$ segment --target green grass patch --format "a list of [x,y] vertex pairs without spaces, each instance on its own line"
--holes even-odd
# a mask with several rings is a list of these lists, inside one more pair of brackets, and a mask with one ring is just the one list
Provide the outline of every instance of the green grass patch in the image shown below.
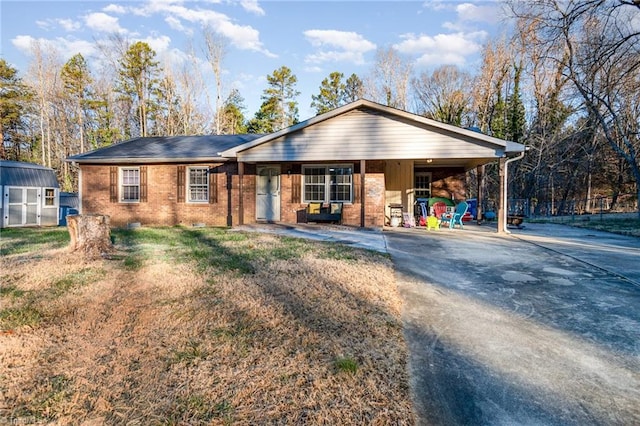
[[336,358],[334,362],[335,367],[338,372],[342,372],[351,374],[355,374],[359,367],[357,360],[350,356],[342,356]]
[[64,409],[63,405],[68,402],[72,394],[70,390],[73,383],[72,379],[63,374],[48,377],[45,384],[45,391],[38,401],[36,408],[41,415],[46,415],[43,417],[54,417],[63,411]]
[[107,273],[103,270],[94,268],[84,268],[76,272],[71,273],[55,281],[52,285],[51,290],[54,296],[60,296],[74,289],[83,287],[90,284],[103,277]]
[[0,311],[0,329],[7,330],[18,328],[24,326],[29,326],[34,327],[40,324],[42,320],[42,316],[40,312],[31,306],[22,306],[24,307],[7,308]]
[[616,213],[599,215],[598,214],[588,215],[564,216],[544,218],[536,218],[528,219],[527,222],[532,223],[552,223],[613,233],[623,235],[640,237],[640,219],[633,217],[618,217]]
[[17,287],[13,285],[10,285],[6,286],[0,287],[0,297],[20,298],[20,297],[24,296],[26,292],[17,288]]
[[196,359],[203,359],[208,356],[207,352],[201,347],[201,342],[194,340],[189,340],[182,349],[174,351],[171,356],[169,362],[171,364],[178,364],[183,363],[187,365],[191,365]]
[[593,219],[586,221],[577,220],[569,223],[571,226],[602,231],[631,236],[640,237],[640,219],[628,218],[616,218],[603,216],[603,220],[597,219]]
[[[141,266],[138,262],[141,257],[161,255],[174,262],[194,262],[198,271],[204,273],[213,269],[223,272],[231,271],[243,275],[252,274],[263,265],[274,260],[285,260],[299,258],[312,249],[311,245],[299,238],[285,237],[277,237],[277,242],[269,246],[259,245],[254,242],[260,238],[259,234],[231,231],[225,228],[152,227],[154,228],[139,228],[130,230],[118,229],[112,231],[112,237],[117,244],[130,254],[125,259],[125,268],[134,270]],[[342,246],[328,251],[321,256],[345,260],[356,260],[351,247]],[[163,255],[158,252],[159,248],[164,251]]]
[[68,245],[70,241],[70,237],[66,227],[57,227],[53,228],[7,228],[0,230],[0,255],[3,256],[33,252],[48,249],[62,248]]
[[144,263],[144,259],[139,255],[131,254],[127,256],[126,256],[123,261],[123,265],[124,269],[131,271],[135,271],[141,269]]
[[321,258],[338,260],[350,262],[354,262],[358,259],[354,251],[351,247],[340,244],[327,244],[324,251],[321,254]]
[[174,228],[170,227],[141,227],[143,228],[129,229],[113,229],[111,233],[114,244],[121,244],[127,246],[146,244],[160,245],[174,247],[180,243],[179,235],[176,231],[181,229],[177,227]]
[[186,396],[177,398],[172,406],[171,413],[168,417],[167,422],[168,425],[193,424],[207,423],[217,419],[225,424],[232,424],[233,407],[230,402],[224,400],[217,402],[209,400],[206,396],[199,394]]

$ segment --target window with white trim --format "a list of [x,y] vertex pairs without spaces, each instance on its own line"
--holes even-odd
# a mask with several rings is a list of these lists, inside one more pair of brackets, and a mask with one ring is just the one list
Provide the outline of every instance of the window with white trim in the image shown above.
[[304,178],[303,187],[304,202],[352,202],[353,184],[353,164],[336,164],[334,165],[310,165],[301,167]]
[[197,203],[205,203],[209,201],[209,171],[208,167],[188,167],[188,180],[187,184],[188,202]]
[[414,193],[416,198],[429,198],[431,195],[431,173],[423,171],[415,170],[414,173]]
[[120,202],[140,202],[140,168],[120,168]]
[[51,207],[56,206],[55,188],[45,188],[44,193],[44,206],[47,207]]

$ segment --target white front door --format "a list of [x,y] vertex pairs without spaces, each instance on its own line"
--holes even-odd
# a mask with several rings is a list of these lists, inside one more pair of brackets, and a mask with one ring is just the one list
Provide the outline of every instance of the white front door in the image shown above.
[[276,221],[280,220],[280,166],[258,166],[257,171],[256,194],[257,194],[256,205],[257,220]]
[[8,213],[5,218],[5,226],[12,226],[39,225],[40,189],[36,188],[6,187],[4,196],[5,203]]

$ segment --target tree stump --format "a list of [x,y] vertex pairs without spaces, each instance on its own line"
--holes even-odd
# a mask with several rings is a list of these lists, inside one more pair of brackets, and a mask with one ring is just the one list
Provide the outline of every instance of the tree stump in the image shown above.
[[85,258],[93,259],[103,257],[108,254],[114,249],[111,240],[109,222],[110,224],[110,217],[105,215],[70,215],[66,217],[67,221],[67,225],[71,240],[69,248],[70,252],[79,252],[83,254]]

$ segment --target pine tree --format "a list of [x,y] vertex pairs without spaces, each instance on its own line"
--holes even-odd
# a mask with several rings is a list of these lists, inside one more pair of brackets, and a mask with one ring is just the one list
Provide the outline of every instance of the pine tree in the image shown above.
[[348,103],[353,102],[360,99],[364,97],[364,84],[362,80],[354,73],[346,80],[344,91],[344,101]]
[[263,101],[261,108],[263,119],[270,116],[273,121],[272,126],[274,131],[280,130],[298,122],[298,108],[296,98],[300,93],[295,87],[297,82],[297,78],[288,67],[284,66],[274,71],[272,75],[267,76],[268,88],[264,90],[262,97]]
[[81,54],[76,54],[66,62],[61,71],[61,77],[63,82],[65,93],[71,100],[75,107],[75,117],[72,117],[72,121],[76,123],[78,127],[79,149],[81,153],[85,151],[85,110],[88,105],[91,98],[91,92],[90,87],[92,80],[88,66],[84,58]]
[[496,89],[496,99],[493,105],[490,123],[490,131],[491,135],[497,138],[503,139],[506,137],[507,129],[506,112],[507,106],[505,101],[502,95],[502,89]]
[[344,104],[346,84],[342,82],[344,75],[339,72],[333,72],[321,82],[320,91],[318,95],[312,95],[312,100],[311,107],[316,109],[316,114],[318,115],[339,107]]
[[267,134],[276,131],[274,124],[277,120],[276,112],[278,107],[276,104],[276,98],[267,98],[262,104],[259,110],[255,114],[254,118],[249,121],[247,125],[247,132],[255,134]]
[[0,58],[0,154],[0,159],[12,159],[19,160],[21,155],[21,128],[23,124],[22,118],[25,111],[24,103],[31,98],[31,94],[18,76],[18,71],[9,65],[5,60]]
[[240,94],[236,89],[233,89],[223,104],[221,116],[221,134],[242,134],[247,132],[247,127],[245,117],[243,112],[245,108],[244,104],[244,100]]
[[521,142],[524,137],[526,122],[524,105],[521,98],[520,83],[522,65],[518,66],[514,66],[515,73],[514,78],[514,88],[507,101],[507,134],[505,135],[507,139],[516,142]]
[[154,99],[153,94],[157,87],[158,83],[157,75],[159,74],[158,62],[154,60],[156,54],[147,43],[139,41],[131,45],[119,63],[120,67],[119,72],[119,84],[116,90],[123,95],[122,100],[128,103],[136,112],[136,117],[140,132],[140,136],[147,136],[149,125],[148,127],[149,110],[153,108]]

